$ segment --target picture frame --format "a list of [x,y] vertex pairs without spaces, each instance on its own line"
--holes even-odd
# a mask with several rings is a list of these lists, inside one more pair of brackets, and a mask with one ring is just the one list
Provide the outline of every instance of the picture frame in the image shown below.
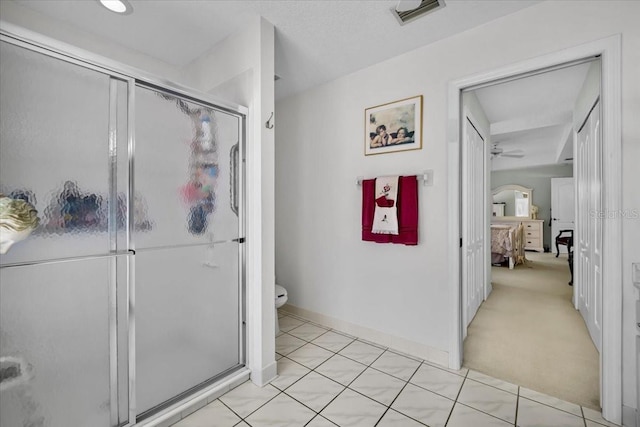
[[422,148],[422,108],[423,96],[419,95],[365,109],[365,156],[413,150],[418,150]]

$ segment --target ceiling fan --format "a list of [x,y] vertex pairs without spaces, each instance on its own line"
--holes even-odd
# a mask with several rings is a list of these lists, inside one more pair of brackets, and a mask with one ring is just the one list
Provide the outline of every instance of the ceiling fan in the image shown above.
[[490,151],[491,157],[492,159],[498,157],[504,157],[521,158],[525,156],[523,150],[519,149],[509,151],[505,151],[499,147],[497,143],[494,143]]

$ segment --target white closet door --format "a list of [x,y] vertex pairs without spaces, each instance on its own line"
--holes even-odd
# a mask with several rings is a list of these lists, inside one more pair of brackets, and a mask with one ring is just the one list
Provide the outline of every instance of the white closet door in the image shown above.
[[576,169],[578,200],[577,218],[578,222],[578,243],[574,260],[577,278],[576,282],[578,294],[578,307],[584,319],[592,339],[597,349],[601,351],[602,321],[602,222],[605,213],[602,209],[602,198],[599,184],[602,172],[602,163],[599,154],[599,147],[601,143],[600,116],[600,107],[596,104],[577,136],[577,162]]
[[[555,237],[559,234],[560,230],[574,230],[575,212],[575,196],[574,187],[575,183],[573,177],[565,178],[551,178],[551,210],[552,214],[551,223],[551,243],[555,246]],[[560,245],[556,248],[552,246],[552,250],[559,250],[559,253],[567,253],[567,246]]]
[[464,124],[464,143],[462,148],[463,174],[463,203],[463,221],[462,225],[463,231],[463,251],[462,262],[464,283],[463,290],[463,298],[464,304],[463,311],[464,337],[466,337],[467,327],[473,319],[484,298],[484,273],[485,264],[483,255],[484,239],[484,216],[485,212],[484,183],[484,167],[485,153],[484,140],[468,118]]

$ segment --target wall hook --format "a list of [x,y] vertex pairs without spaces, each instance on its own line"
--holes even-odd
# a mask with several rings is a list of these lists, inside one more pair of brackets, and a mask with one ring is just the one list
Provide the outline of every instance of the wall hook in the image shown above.
[[273,117],[274,113],[272,111],[271,114],[269,118],[265,123],[265,127],[268,129],[272,129],[274,126],[274,125],[270,123],[270,122]]

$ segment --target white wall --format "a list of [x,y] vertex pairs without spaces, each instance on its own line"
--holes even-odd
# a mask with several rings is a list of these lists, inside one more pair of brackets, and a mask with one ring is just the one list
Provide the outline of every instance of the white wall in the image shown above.
[[[447,352],[453,337],[451,321],[446,249],[448,224],[447,203],[447,88],[450,81],[612,35],[622,32],[623,142],[623,209],[637,209],[640,205],[636,183],[640,178],[636,163],[640,155],[640,123],[632,118],[640,116],[638,69],[640,65],[640,28],[637,24],[640,2],[553,1],[542,3],[484,25],[370,67],[277,103],[279,122],[276,137],[276,272],[278,282],[287,287],[292,305],[377,331],[411,340],[439,352]],[[416,173],[426,169],[434,169],[434,187],[420,187],[420,246],[382,245],[360,241],[361,191],[354,183],[357,176]],[[363,155],[364,132],[363,113],[365,108],[419,94],[424,95],[423,150],[367,157]],[[623,222],[623,405],[635,407],[636,381],[633,310],[637,296],[630,279],[631,261],[638,261],[637,242],[640,238],[640,220],[627,218]]]
[[247,119],[246,167],[246,228],[246,271],[248,355],[248,364],[252,371],[252,381],[261,386],[276,376],[275,352],[274,295],[275,290],[274,255],[275,238],[274,223],[275,212],[274,201],[274,130],[265,128],[264,123],[275,109],[274,102],[274,26],[257,15],[240,31],[221,42],[200,58],[189,65],[185,70],[189,80],[197,89],[218,96],[232,96],[230,100],[250,107]]

